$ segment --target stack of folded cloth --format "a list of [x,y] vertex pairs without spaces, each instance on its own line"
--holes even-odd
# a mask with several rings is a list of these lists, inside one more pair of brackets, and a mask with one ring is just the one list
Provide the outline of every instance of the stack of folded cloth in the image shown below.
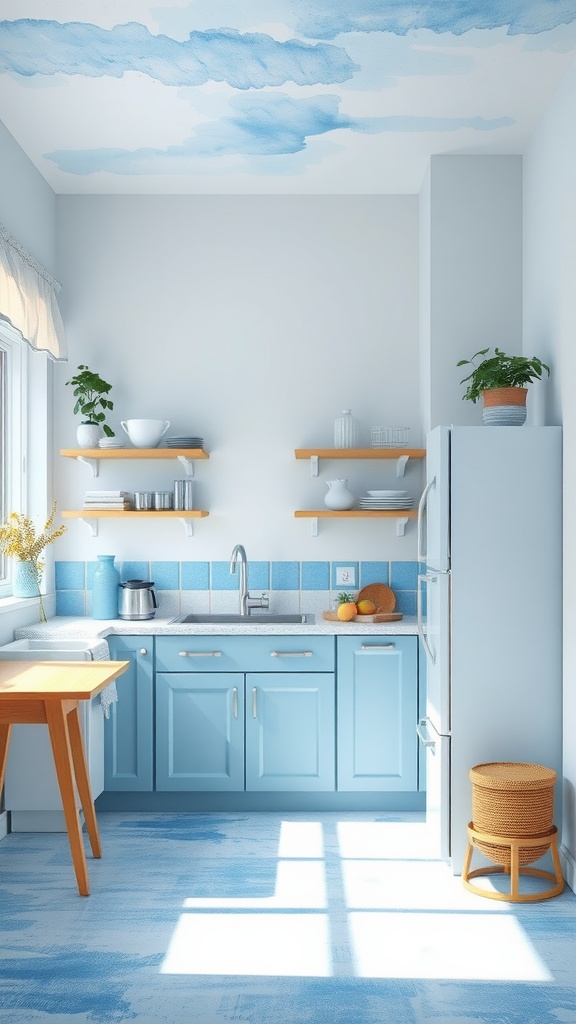
[[126,510],[131,508],[131,493],[120,490],[91,490],[85,492],[83,509],[93,509]]

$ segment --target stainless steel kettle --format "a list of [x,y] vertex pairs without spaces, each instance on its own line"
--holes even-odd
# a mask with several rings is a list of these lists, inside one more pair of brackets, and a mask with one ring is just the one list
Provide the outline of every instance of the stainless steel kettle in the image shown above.
[[153,618],[158,605],[154,589],[154,583],[141,580],[129,580],[119,584],[119,618],[127,620],[143,620]]

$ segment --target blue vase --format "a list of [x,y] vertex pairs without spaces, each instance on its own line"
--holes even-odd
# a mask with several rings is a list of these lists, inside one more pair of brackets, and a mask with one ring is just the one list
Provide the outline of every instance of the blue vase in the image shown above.
[[92,615],[93,619],[116,619],[118,615],[119,582],[120,578],[118,570],[114,567],[114,555],[99,555],[97,568],[94,575],[93,584]]
[[14,597],[24,598],[39,597],[39,583],[40,575],[34,561],[21,561],[17,560],[15,563],[12,590]]

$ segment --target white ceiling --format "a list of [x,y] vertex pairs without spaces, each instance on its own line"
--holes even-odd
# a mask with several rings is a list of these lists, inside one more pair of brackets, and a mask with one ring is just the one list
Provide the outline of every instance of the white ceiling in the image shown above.
[[165,194],[329,194],[418,193],[431,154],[520,154],[576,51],[576,0],[432,0],[413,4],[398,0],[105,0],[2,0],[0,27],[0,118],[56,193]]

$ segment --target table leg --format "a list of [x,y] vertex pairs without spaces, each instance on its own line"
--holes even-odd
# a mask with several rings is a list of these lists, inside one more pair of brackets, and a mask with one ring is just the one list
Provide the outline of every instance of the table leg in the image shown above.
[[11,724],[2,723],[0,726],[0,795],[3,787],[6,767],[11,729]]
[[86,860],[79,817],[76,804],[72,755],[67,718],[62,702],[57,700],[45,700],[46,716],[60,791],[79,894],[86,896],[90,893]]
[[69,711],[67,717],[71,751],[75,774],[76,784],[80,798],[92,851],[94,858],[100,858],[102,853],[96,814],[91,791],[87,765],[79,718],[78,706]]

